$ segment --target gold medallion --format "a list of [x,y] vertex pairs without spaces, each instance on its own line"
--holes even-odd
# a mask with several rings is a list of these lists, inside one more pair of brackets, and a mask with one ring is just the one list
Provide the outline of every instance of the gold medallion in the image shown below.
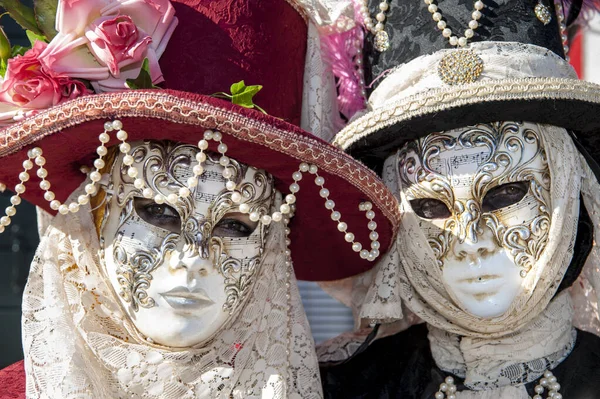
[[471,50],[458,50],[450,52],[443,57],[438,66],[438,75],[443,82],[449,85],[465,84],[475,82],[481,74],[483,70],[483,60]]
[[374,47],[377,51],[382,52],[386,51],[390,46],[389,38],[388,33],[382,30],[377,32],[375,35],[374,42]]

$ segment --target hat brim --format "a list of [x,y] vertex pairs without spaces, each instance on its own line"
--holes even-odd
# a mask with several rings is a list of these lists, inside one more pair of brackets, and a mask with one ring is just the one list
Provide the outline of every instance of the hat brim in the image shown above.
[[501,121],[526,121],[558,126],[574,131],[583,142],[600,129],[600,86],[590,82],[560,78],[521,78],[479,82],[429,90],[411,96],[397,102],[389,103],[369,112],[352,122],[336,135],[334,143],[373,169],[379,171],[386,157],[409,140],[418,138],[427,134],[482,123]]
[[[292,176],[302,162],[316,165],[342,217],[359,242],[368,247],[367,217],[357,206],[364,201],[371,201],[375,208],[381,253],[385,253],[393,240],[400,217],[397,201],[373,172],[338,149],[306,132],[277,118],[210,97],[183,92],[163,90],[143,90],[87,96],[59,105],[0,131],[0,181],[10,188],[19,183],[18,174],[23,171],[22,162],[27,159],[26,151],[34,146],[41,147],[47,160],[48,179],[58,200],[65,201],[71,192],[77,188],[86,177],[80,170],[82,165],[91,165],[105,122],[117,118],[122,121],[130,142],[138,140],[171,140],[184,143],[197,144],[206,129],[219,130],[223,135],[223,141],[228,147],[227,155],[243,163],[266,170],[275,177],[277,188],[285,194],[289,192]],[[319,189],[306,174],[297,194],[297,211],[290,225],[291,250],[297,277],[306,280],[335,280],[360,273],[373,267],[374,263],[361,259],[343,238],[319,194]],[[22,198],[51,212],[36,181],[33,177]],[[119,144],[114,136],[107,146]]]

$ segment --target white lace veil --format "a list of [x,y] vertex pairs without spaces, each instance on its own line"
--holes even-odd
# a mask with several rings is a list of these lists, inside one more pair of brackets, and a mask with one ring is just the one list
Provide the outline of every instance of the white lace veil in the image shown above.
[[[90,206],[86,205],[76,214],[55,216],[45,233],[33,261],[23,300],[23,339],[28,398],[64,399],[68,397],[89,398],[318,398],[322,396],[314,345],[290,263],[286,262],[285,227],[279,223],[272,224],[267,237],[261,268],[247,301],[227,325],[207,344],[197,348],[175,349],[156,345],[140,340],[131,321],[122,312],[117,298],[104,275],[99,244]],[[71,201],[83,192],[83,185],[71,195]]]

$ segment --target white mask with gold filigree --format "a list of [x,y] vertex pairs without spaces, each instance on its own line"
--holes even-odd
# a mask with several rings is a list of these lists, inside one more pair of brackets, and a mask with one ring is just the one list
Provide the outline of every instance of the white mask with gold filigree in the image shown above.
[[[225,188],[226,179],[222,175],[224,167],[209,155],[201,179],[191,196],[179,200],[172,206],[142,197],[142,189],[136,188],[121,155],[113,166],[105,223],[101,233],[106,249],[104,253],[107,275],[125,310],[138,330],[152,342],[174,347],[187,347],[199,344],[209,338],[223,326],[243,301],[260,265],[260,256],[264,249],[266,226],[249,220],[248,215],[240,213],[237,205],[231,199],[232,192]],[[165,196],[178,192],[192,174],[192,168],[198,149],[194,146],[152,142],[133,144],[134,165],[141,171],[146,186]],[[268,212],[273,201],[274,191],[272,180],[266,173],[231,160],[228,167],[246,202],[254,210]]]
[[536,124],[506,122],[458,129],[441,133],[434,133],[405,145],[398,154],[399,172],[404,194],[420,219],[420,226],[424,232],[442,271],[442,282],[455,303],[469,313],[481,317],[497,317],[506,312],[523,287],[524,280],[546,245],[551,216],[549,212],[550,180],[545,150]]

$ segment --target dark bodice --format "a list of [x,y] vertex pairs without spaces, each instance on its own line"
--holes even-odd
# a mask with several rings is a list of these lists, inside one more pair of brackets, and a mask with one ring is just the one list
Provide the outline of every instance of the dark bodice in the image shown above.
[[[364,352],[352,357],[343,363],[329,366],[323,365],[321,371],[325,398],[361,399],[432,399],[439,386],[448,374],[442,371],[436,366],[430,351],[426,325],[420,324],[395,335],[378,340],[369,346]],[[600,399],[600,338],[592,334],[578,330],[578,337],[573,351],[553,372],[561,386],[560,392],[565,399]],[[459,391],[465,389],[461,379],[454,376]],[[533,389],[537,381],[525,385],[532,397]]]

